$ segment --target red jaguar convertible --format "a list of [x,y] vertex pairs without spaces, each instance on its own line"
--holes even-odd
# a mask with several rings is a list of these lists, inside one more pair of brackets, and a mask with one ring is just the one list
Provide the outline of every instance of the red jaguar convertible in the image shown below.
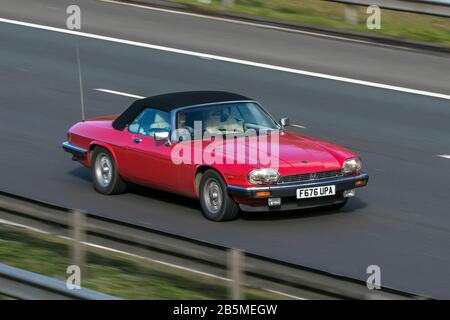
[[122,115],[97,118],[76,123],[67,133],[67,141],[63,143],[64,150],[72,154],[74,159],[91,169],[94,189],[103,194],[110,195],[125,192],[128,183],[134,183],[199,199],[204,217],[216,221],[233,220],[240,211],[265,211],[290,210],[322,206],[337,209],[345,205],[349,197],[355,196],[355,189],[367,185],[368,175],[361,172],[362,161],[358,155],[346,149],[328,142],[288,131],[289,119],[285,117],[276,122],[255,100],[236,94],[219,91],[194,91],[165,94],[137,100]]

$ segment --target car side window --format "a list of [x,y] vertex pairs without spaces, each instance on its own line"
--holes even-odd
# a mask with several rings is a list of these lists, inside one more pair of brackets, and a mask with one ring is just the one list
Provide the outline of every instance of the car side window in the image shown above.
[[166,112],[156,109],[150,108],[146,108],[136,117],[128,127],[128,131],[132,133],[153,137],[155,136],[155,132],[170,131],[170,113]]

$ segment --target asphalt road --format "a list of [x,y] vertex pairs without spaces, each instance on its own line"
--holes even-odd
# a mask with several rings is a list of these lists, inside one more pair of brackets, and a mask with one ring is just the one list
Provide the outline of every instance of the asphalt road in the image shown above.
[[[438,158],[437,154],[450,154],[450,105],[448,100],[298,75],[91,39],[0,23],[0,189],[122,220],[248,251],[270,257],[364,280],[367,266],[373,264],[380,265],[382,272],[382,285],[438,298],[450,298],[450,178],[450,159]],[[99,195],[92,189],[88,170],[71,161],[59,146],[69,126],[80,119],[78,84],[74,47],[80,45],[85,85],[87,115],[91,117],[121,112],[133,99],[96,91],[92,88],[104,88],[145,96],[177,90],[205,89],[234,91],[257,99],[276,116],[288,115],[293,123],[306,126],[307,130],[291,129],[330,140],[359,152],[364,160],[365,171],[371,175],[370,184],[340,212],[302,211],[293,213],[247,214],[238,220],[226,223],[211,223],[202,217],[197,202],[146,188],[135,187],[127,194],[110,197]],[[387,84],[394,76],[395,84],[448,93],[448,58],[414,52],[375,47],[345,42],[354,57],[361,50],[373,51],[374,57],[398,59],[391,64],[410,68],[387,76]],[[353,74],[351,69],[345,70],[348,74],[373,80],[363,67],[356,64],[359,74]],[[329,50],[344,44],[337,41],[310,37],[312,47],[315,41],[328,41]],[[411,61],[421,61],[416,71],[412,66]],[[248,32],[274,32],[255,28]],[[304,57],[298,62],[285,60],[286,64],[303,63]],[[328,68],[330,63],[326,61],[321,68]],[[410,76],[421,72],[421,77]]]

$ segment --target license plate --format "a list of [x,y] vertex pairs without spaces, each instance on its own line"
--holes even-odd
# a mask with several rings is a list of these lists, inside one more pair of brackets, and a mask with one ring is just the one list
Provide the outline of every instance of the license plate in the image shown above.
[[330,186],[325,186],[306,188],[297,189],[297,198],[300,199],[319,197],[335,195],[336,190],[335,189],[335,185],[328,185]]

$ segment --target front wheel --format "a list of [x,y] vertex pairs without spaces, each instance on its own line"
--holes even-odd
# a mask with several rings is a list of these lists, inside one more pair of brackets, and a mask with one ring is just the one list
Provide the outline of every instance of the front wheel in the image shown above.
[[235,219],[239,212],[239,206],[229,195],[226,189],[226,185],[219,173],[213,170],[207,170],[201,178],[199,190],[200,202],[203,214],[207,219],[219,222],[220,221],[226,221]]
[[93,150],[91,161],[91,165],[92,177],[94,189],[100,193],[107,195],[118,194],[123,193],[126,189],[127,185],[120,176],[113,158],[109,151],[103,148],[98,147]]

